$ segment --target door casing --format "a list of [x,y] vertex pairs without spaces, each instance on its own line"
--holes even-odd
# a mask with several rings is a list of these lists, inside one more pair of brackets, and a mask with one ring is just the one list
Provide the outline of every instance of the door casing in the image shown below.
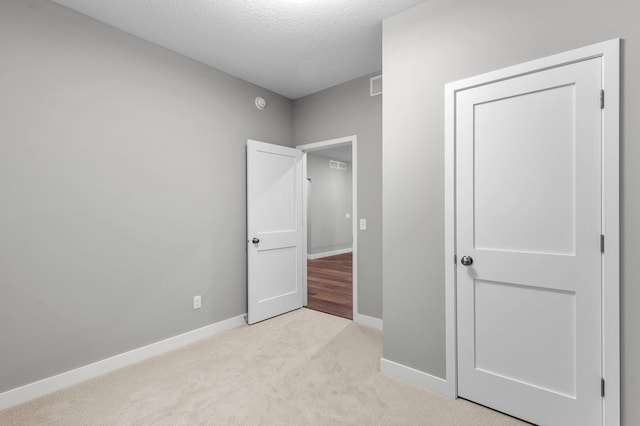
[[604,42],[451,83],[445,85],[445,251],[446,379],[429,381],[429,386],[435,391],[453,398],[458,397],[457,382],[456,266],[455,262],[456,254],[456,169],[455,100],[456,92],[477,86],[554,67],[601,56],[603,65],[603,86],[605,98],[602,120],[602,228],[605,239],[605,251],[603,255],[602,285],[602,360],[602,371],[606,384],[603,402],[603,425],[620,425],[620,309],[619,270],[620,266],[619,197],[619,89],[620,38]]

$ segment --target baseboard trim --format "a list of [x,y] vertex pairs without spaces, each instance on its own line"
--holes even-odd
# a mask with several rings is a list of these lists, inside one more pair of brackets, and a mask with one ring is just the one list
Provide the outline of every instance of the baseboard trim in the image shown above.
[[246,325],[244,314],[175,336],[81,367],[10,390],[0,393],[0,410],[22,403],[70,386],[119,369],[124,367],[184,346],[233,328]]
[[446,380],[398,363],[381,357],[380,366],[381,372],[390,376],[412,384],[435,393],[450,397],[448,388]]
[[353,318],[354,321],[359,324],[383,331],[383,320],[378,318],[373,317],[361,314],[354,313]]
[[331,251],[313,254],[308,254],[307,257],[309,259],[315,259],[333,256],[341,254],[349,253],[353,252],[353,248],[344,248],[346,249],[342,249]]

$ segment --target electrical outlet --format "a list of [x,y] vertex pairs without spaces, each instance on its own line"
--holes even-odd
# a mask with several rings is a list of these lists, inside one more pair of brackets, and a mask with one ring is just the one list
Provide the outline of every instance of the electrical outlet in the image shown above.
[[193,309],[200,309],[202,305],[202,302],[201,295],[196,295],[198,296],[194,296],[193,301]]
[[367,223],[366,219],[360,219],[359,225],[359,229],[364,231],[365,230],[367,229]]

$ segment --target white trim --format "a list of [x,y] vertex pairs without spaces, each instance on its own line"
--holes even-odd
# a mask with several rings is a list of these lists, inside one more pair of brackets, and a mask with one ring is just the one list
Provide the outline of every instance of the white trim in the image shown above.
[[10,390],[0,393],[0,410],[37,398],[124,367],[173,350],[239,326],[246,325],[244,314],[175,336],[81,367]]
[[603,69],[603,87],[607,96],[603,113],[603,232],[606,236],[606,246],[603,261],[603,374],[606,379],[606,395],[604,401],[603,425],[620,425],[620,285],[619,184],[619,111],[620,38],[611,40],[455,82],[445,85],[445,245],[446,367],[447,377],[444,394],[457,397],[456,308],[456,269],[453,259],[456,254],[455,203],[455,95],[457,91],[547,69],[598,57],[602,57]]
[[346,249],[342,249],[325,252],[318,253],[312,254],[308,253],[307,256],[308,259],[315,259],[333,256],[353,252],[353,248],[344,248]]
[[358,186],[358,161],[357,136],[353,134],[351,143],[352,151],[352,236],[352,248],[353,252],[352,257],[352,308],[354,316],[358,316],[358,249],[357,251],[358,243],[358,194],[357,190]]
[[376,75],[378,76],[371,77],[370,80],[370,97],[381,95],[383,92],[383,88],[381,87],[380,91],[376,92],[375,90],[374,92],[374,82],[378,80],[381,80],[383,76],[381,75]]
[[390,376],[412,384],[427,390],[443,395],[448,396],[447,391],[447,381],[443,379],[423,372],[407,366],[382,358],[381,357],[380,364],[381,372]]
[[446,84],[445,89],[445,189],[445,324],[446,380],[446,395],[451,398],[457,398],[458,393],[457,384],[457,327],[456,320],[457,316],[456,293],[456,265],[454,261],[456,254],[456,224],[455,215],[456,209],[455,198],[455,160],[456,156],[455,149],[455,91]]
[[[302,248],[306,253],[308,249],[308,241],[307,228],[306,224],[308,215],[308,204],[309,186],[310,182],[307,178],[308,169],[307,160],[307,153],[303,151],[302,160],[303,197],[302,204],[303,214],[302,212],[303,218],[302,222],[303,224],[303,244]],[[308,305],[308,283],[307,279],[308,269],[307,261],[305,259],[302,263],[302,269],[303,307]],[[309,254],[307,252],[307,258],[309,258]]]
[[[329,148],[348,145],[357,141],[357,137],[358,136],[354,135],[322,141],[301,145],[296,146],[297,149],[300,149],[306,152],[311,152]],[[355,156],[354,156],[352,151],[352,162],[357,160]]]
[[[352,236],[353,240],[352,247],[353,256],[352,261],[352,282],[353,304],[353,313],[354,319],[358,313],[358,266],[357,246],[358,240],[358,199],[357,195],[358,167],[357,142],[357,135],[352,135],[344,137],[312,143],[296,146],[296,148],[300,149],[304,152],[311,152],[320,150],[331,147],[351,145],[352,153]],[[303,220],[303,233],[306,237],[307,231],[307,217],[305,213]],[[305,295],[307,293],[307,289],[306,272],[303,282]],[[303,197],[307,197],[307,187],[305,184]],[[303,178],[306,179],[306,174],[303,174]],[[304,163],[306,165],[306,156]]]
[[353,321],[361,325],[373,328],[382,331],[383,329],[383,320],[378,318],[373,317],[362,314],[358,314],[354,312],[353,317]]
[[621,421],[620,403],[621,399],[620,364],[620,212],[619,126],[620,80],[620,40],[616,39],[600,44],[603,58],[603,88],[605,92],[605,107],[603,112],[603,233],[606,239],[605,250],[603,257],[603,376],[606,380],[606,392],[604,402],[604,425],[619,425]]

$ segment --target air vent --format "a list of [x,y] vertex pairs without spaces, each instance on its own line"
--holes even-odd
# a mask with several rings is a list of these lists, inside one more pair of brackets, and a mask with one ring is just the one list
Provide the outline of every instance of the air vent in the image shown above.
[[330,160],[329,164],[332,169],[344,170],[345,172],[347,169],[347,163],[337,161],[333,160]]
[[382,94],[382,75],[380,75],[370,78],[370,95],[371,97]]

